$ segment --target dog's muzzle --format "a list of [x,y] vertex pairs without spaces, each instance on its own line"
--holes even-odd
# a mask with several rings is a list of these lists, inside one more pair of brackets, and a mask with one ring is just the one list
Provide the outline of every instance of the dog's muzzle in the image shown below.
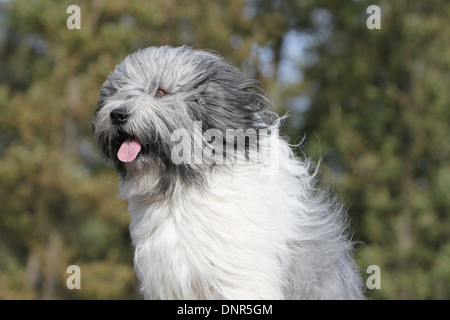
[[128,118],[129,113],[128,112],[125,108],[121,107],[119,107],[114,109],[113,109],[110,114],[110,116],[111,120],[114,125],[122,125],[126,123]]
[[[142,147],[140,141],[130,135],[129,137],[122,142],[117,154],[118,159],[122,162],[131,162],[135,160],[140,152]],[[114,108],[110,113],[110,118],[112,123],[116,126],[121,126],[123,125],[128,121],[129,113],[126,108],[122,107]]]

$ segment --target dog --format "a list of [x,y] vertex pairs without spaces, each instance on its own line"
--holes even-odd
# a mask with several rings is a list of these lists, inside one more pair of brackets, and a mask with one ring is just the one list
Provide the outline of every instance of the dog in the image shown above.
[[113,164],[118,174],[120,198],[127,200],[131,218],[130,233],[135,250],[134,265],[144,298],[149,299],[363,299],[362,282],[352,255],[353,248],[347,216],[343,206],[328,191],[318,188],[317,167],[310,159],[297,157],[285,138],[279,137],[278,131],[283,119],[271,111],[271,102],[257,81],[250,79],[216,53],[185,46],[179,47],[163,46],[141,49],[126,57],[109,76],[101,88],[93,123],[94,137],[98,143],[100,156]]

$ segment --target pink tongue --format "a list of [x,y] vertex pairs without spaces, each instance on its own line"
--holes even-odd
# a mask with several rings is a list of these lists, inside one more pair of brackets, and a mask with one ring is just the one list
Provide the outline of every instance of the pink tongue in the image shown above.
[[118,159],[123,162],[130,162],[134,160],[137,156],[141,149],[141,144],[139,141],[135,139],[130,137],[125,141],[122,144],[117,154]]

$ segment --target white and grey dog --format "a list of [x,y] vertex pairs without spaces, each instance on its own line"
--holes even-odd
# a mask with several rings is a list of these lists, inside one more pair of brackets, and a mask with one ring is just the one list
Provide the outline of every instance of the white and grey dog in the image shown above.
[[94,135],[99,145],[100,155],[114,164],[120,179],[120,196],[128,201],[131,218],[130,232],[135,248],[134,264],[145,299],[363,299],[362,283],[351,254],[352,249],[345,212],[340,204],[329,197],[328,192],[318,190],[314,165],[310,161],[297,158],[286,141],[278,137],[279,118],[268,109],[270,102],[260,87],[216,54],[184,46],[176,48],[165,46],[140,50],[126,57],[109,76],[101,89],[93,125]]

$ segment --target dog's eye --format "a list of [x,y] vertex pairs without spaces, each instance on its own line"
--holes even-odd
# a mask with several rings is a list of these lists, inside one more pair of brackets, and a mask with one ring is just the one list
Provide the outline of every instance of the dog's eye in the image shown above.
[[156,97],[162,97],[166,95],[167,95],[167,91],[163,90],[165,89],[158,88],[155,94]]

